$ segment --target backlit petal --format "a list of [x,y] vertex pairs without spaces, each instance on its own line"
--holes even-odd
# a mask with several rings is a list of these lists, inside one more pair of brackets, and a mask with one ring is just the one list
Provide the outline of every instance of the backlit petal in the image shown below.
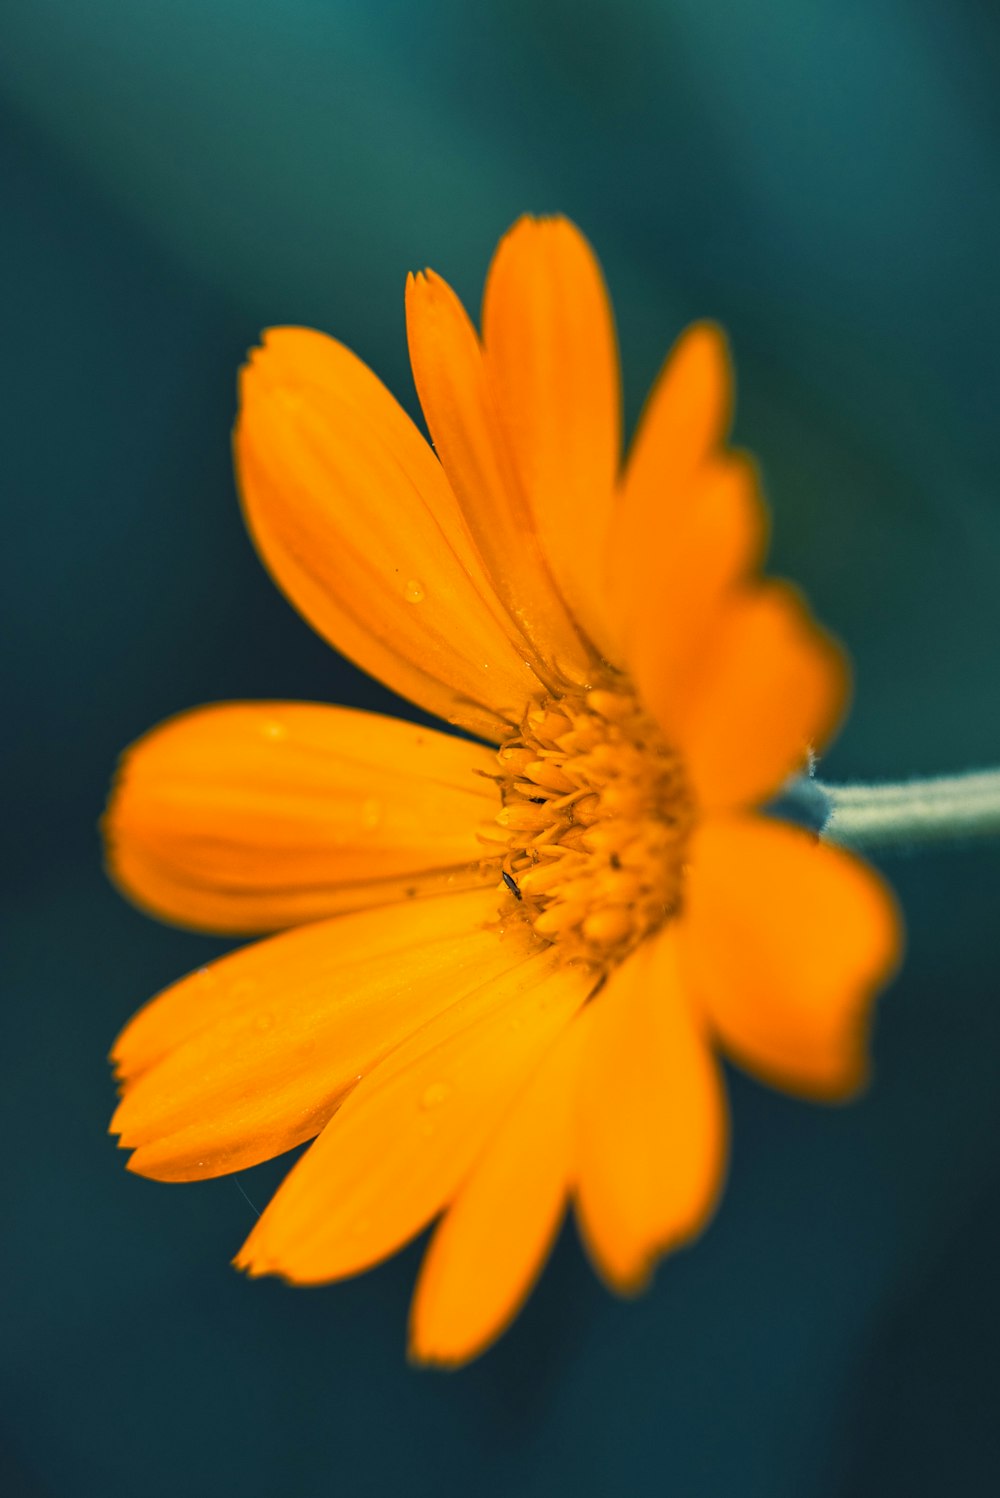
[[557,663],[572,673],[586,672],[589,655],[565,608],[541,553],[534,519],[501,423],[477,334],[457,295],[439,275],[431,271],[408,278],[406,296],[407,334],[415,383],[434,446],[461,504],[466,521],[501,597],[544,662]]
[[111,872],[133,900],[162,918],[221,932],[255,932],[278,929],[351,909],[480,882],[477,825],[496,813],[499,793],[486,775],[495,769],[495,756],[482,746],[393,719],[348,709],[297,703],[225,703],[181,715],[144,736],[124,757],[104,823]]
[[245,1244],[237,1262],[254,1273],[275,1272],[295,1282],[322,1282],[358,1272],[392,1253],[433,1219],[453,1198],[472,1165],[555,1039],[585,999],[593,980],[577,969],[557,967],[545,952],[459,1001],[396,1049],[354,1091],[284,1183]]
[[537,219],[525,216],[502,238],[488,274],[483,309],[483,333],[486,361],[523,490],[527,496],[546,558],[572,611],[602,652],[615,660],[615,644],[606,615],[606,546],[616,487],[621,445],[621,400],[617,345],[610,302],[597,258],[579,230],[563,217]]
[[703,810],[755,804],[776,793],[788,776],[804,767],[810,750],[827,742],[840,718],[848,691],[847,663],[839,647],[816,624],[798,595],[786,584],[772,582],[737,592],[719,613],[681,686],[668,676],[643,686],[646,702],[670,742],[680,749],[695,796]]
[[242,408],[235,436],[237,470],[249,529],[274,578],[313,626],[359,666],[430,711],[488,737],[501,738],[539,682],[524,660],[523,642],[487,580],[440,464],[406,415],[373,373],[340,343],[304,328],[272,329],[241,375]]
[[684,981],[697,994],[722,1042],[741,1064],[773,1085],[809,1096],[837,1098],[851,1094],[864,1082],[867,1069],[867,1033],[873,996],[897,964],[901,941],[898,915],[887,887],[874,871],[851,854],[823,843],[802,829],[754,816],[714,819],[698,831],[693,842],[680,938]]
[[418,1360],[455,1367],[482,1352],[514,1318],[541,1270],[563,1215],[573,1167],[573,1131],[581,1055],[592,1009],[587,1007],[568,1025],[478,1159],[432,1239],[421,1269],[411,1313],[411,1354]]
[[517,930],[501,942],[496,929],[497,895],[477,891],[346,916],[289,932],[234,953],[167,990],[138,1015],[116,1044],[114,1058],[129,1081],[112,1125],[124,1146],[137,1149],[129,1168],[160,1179],[193,1179],[238,1169],[281,1152],[319,1132],[342,1097],[395,1046],[466,994],[522,963],[531,945]]
[[670,929],[640,946],[612,976],[593,1002],[593,1018],[583,1060],[578,1120],[576,1201],[583,1235],[597,1267],[614,1287],[629,1294],[645,1285],[657,1256],[697,1235],[708,1219],[720,1191],[726,1155],[727,1117],[722,1081],[696,1013],[680,984],[674,935]]

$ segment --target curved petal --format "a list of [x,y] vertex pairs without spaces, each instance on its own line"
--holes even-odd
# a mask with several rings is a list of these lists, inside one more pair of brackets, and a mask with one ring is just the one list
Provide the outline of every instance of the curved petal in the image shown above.
[[299,1283],[323,1282],[355,1273],[388,1256],[418,1232],[450,1202],[488,1140],[554,1040],[586,998],[593,980],[579,970],[555,967],[551,953],[543,953],[459,1001],[400,1046],[357,1087],[281,1187],[242,1249],[236,1263],[256,1274],[273,1272]]
[[681,517],[685,484],[695,471],[723,445],[729,430],[733,404],[731,363],[725,334],[719,326],[709,321],[689,325],[671,349],[647,400],[628,457],[623,484],[623,504],[626,510],[650,514],[662,507]]
[[765,548],[766,515],[753,462],[743,454],[719,453],[674,481],[667,476],[660,490],[627,486],[613,525],[609,569],[609,596],[617,630],[632,678],[645,698],[669,704],[678,696],[730,590],[758,564]]
[[569,1023],[477,1161],[434,1235],[424,1259],[411,1310],[410,1351],[415,1360],[455,1367],[480,1354],[514,1319],[541,1270],[563,1217],[573,1166],[573,1126],[581,1056],[592,1008],[586,1008]]
[[693,842],[680,935],[683,973],[724,1045],[742,1065],[776,1087],[813,1097],[840,1098],[855,1092],[865,1079],[867,1031],[873,995],[895,970],[902,944],[899,918],[890,891],[873,870],[849,853],[823,843],[805,830],[762,818],[745,816],[715,819],[698,830]]
[[691,787],[703,811],[750,805],[767,800],[791,774],[805,766],[811,748],[827,742],[842,715],[848,690],[848,668],[843,652],[818,626],[797,594],[787,584],[771,582],[738,591],[718,613],[701,649],[692,657],[681,684],[667,675],[643,686],[646,704],[659,721],[666,737],[682,754]]
[[530,506],[545,557],[575,617],[605,656],[615,661],[615,639],[607,621],[605,584],[607,536],[613,508],[621,451],[621,395],[617,345],[611,306],[599,264],[588,242],[574,225],[562,217],[536,219],[525,215],[501,241],[487,276],[483,310],[484,357],[519,477]]
[[482,881],[477,825],[494,815],[499,799],[489,775],[496,769],[494,754],[481,746],[394,719],[335,707],[283,702],[220,704],[181,715],[150,732],[124,755],[104,823],[110,871],[131,899],[162,918],[220,932],[256,932],[280,929],[351,909]]
[[705,1224],[718,1198],[724,1172],[728,1127],[723,1084],[696,1013],[680,985],[674,931],[670,928],[641,945],[612,976],[592,1005],[594,1012],[582,1065],[578,1121],[576,1199],[583,1236],[597,1267],[613,1287],[626,1294],[642,1289],[658,1256],[695,1236]]
[[232,954],[167,990],[139,1013],[117,1042],[113,1056],[127,1079],[124,1096],[111,1125],[124,1147],[136,1149],[130,1169],[163,1180],[195,1179],[242,1168],[288,1149],[319,1132],[345,1094],[395,1046],[468,993],[523,963],[531,944],[517,932],[499,940],[496,893],[473,892],[346,916],[289,932]]
[[560,668],[565,675],[586,675],[590,654],[567,613],[540,549],[534,521],[500,421],[478,337],[457,295],[442,278],[430,271],[408,278],[406,292],[407,335],[415,384],[434,445],[459,500],[468,526],[500,595],[543,661]]
[[248,528],[272,575],[311,624],[362,668],[433,713],[487,737],[502,738],[540,684],[524,659],[523,641],[486,578],[441,466],[410,420],[371,371],[338,342],[303,328],[271,329],[241,375],[241,411],[234,438],[237,469]]

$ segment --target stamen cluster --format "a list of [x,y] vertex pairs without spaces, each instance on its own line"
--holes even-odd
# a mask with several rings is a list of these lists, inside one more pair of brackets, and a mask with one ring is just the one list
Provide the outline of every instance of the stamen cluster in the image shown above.
[[494,822],[480,830],[488,859],[496,858],[512,902],[544,940],[557,944],[567,957],[603,967],[617,961],[680,908],[683,860],[694,813],[680,762],[630,690],[615,683],[607,688],[569,689],[565,694],[541,699],[528,706],[518,733],[501,745],[497,755],[502,806]]

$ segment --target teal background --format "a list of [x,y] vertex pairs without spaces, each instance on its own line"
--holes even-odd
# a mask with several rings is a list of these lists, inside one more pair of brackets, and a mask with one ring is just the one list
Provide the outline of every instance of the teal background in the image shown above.
[[227,451],[237,366],[264,325],[299,320],[337,333],[414,408],[401,320],[404,272],[431,263],[475,305],[493,243],[520,211],[567,211],[594,240],[616,297],[631,420],[665,349],[690,317],[711,314],[730,328],[740,377],[739,438],[760,455],[775,516],[775,566],[797,578],[856,659],[855,714],[823,766],[828,777],[899,775],[993,764],[1000,753],[1000,445],[998,441],[1000,12],[984,3],[907,0],[353,0],[7,0],[0,23],[3,581],[4,992],[1,1079],[4,1333],[0,1354],[0,1492],[17,1498],[374,1495],[724,1494],[729,1498],[998,1492],[1000,1244],[996,850],[942,852],[892,863],[911,931],[907,965],[880,1012],[875,1090],[851,1110],[810,1109],[732,1077],[736,1148],[723,1211],[698,1248],[665,1264],[647,1298],[624,1305],[596,1285],[569,1231],[530,1306],[498,1348],[457,1377],[415,1372],[402,1359],[414,1250],[358,1281],[312,1293],[241,1279],[229,1261],[259,1208],[286,1165],[186,1188],[128,1178],[104,1131],[113,1096],[103,1057],[116,1030],[145,998],[225,945],[155,925],[127,907],[102,879],[95,826],[117,752],[155,720],[203,700],[289,695],[393,708],[393,699],[331,653],[281,599],[254,558],[237,514]]

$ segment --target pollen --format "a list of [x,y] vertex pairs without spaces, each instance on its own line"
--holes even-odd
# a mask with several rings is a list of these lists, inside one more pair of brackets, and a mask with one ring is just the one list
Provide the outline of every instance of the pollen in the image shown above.
[[568,961],[583,961],[601,969],[617,962],[645,937],[675,915],[680,908],[684,860],[695,813],[680,760],[627,686],[617,681],[598,688],[570,688],[563,694],[534,700],[525,711],[518,733],[505,740],[497,754],[501,807],[494,821],[480,828],[485,863],[496,862],[511,899],[511,912],[528,921],[540,939],[557,946]]

